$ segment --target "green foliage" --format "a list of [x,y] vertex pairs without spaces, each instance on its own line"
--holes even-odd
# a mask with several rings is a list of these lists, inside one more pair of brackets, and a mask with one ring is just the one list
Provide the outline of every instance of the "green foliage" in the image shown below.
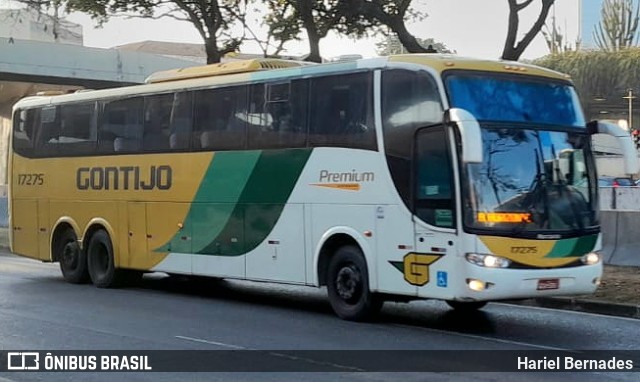
[[640,48],[630,48],[616,52],[596,51],[589,51],[567,52],[560,54],[551,55],[535,60],[534,64],[555,70],[570,75],[583,102],[583,106],[587,109],[589,106],[588,102],[597,96],[612,99],[619,98],[629,88],[640,89]]
[[594,34],[595,42],[602,50],[609,51],[616,51],[633,46],[638,43],[638,25],[640,18],[640,3],[635,5],[635,0],[605,0],[602,7],[601,14],[601,22],[595,27]]
[[[405,49],[397,36],[393,34],[376,43],[376,50],[378,55],[384,56],[407,53],[409,52]],[[443,42],[437,42],[432,38],[423,39],[419,38],[416,38],[417,42],[426,49],[430,45],[439,53],[456,53],[456,51],[449,49]]]
[[310,47],[310,53],[309,60],[320,62],[319,41],[327,35],[332,30],[340,34],[353,37],[363,37],[376,24],[364,18],[355,9],[352,1],[336,0],[265,0],[270,12],[264,20],[269,29],[269,35],[280,42],[280,46],[288,41],[301,39],[300,35],[305,31]]

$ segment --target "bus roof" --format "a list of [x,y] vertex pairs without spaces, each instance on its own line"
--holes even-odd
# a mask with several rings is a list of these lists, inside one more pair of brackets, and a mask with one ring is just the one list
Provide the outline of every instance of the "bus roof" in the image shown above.
[[146,84],[181,80],[186,79],[198,78],[259,71],[264,70],[281,69],[306,65],[311,65],[312,63],[298,61],[275,59],[268,59],[264,58],[260,59],[243,60],[199,66],[183,68],[157,72],[150,75],[145,81]]
[[489,71],[527,74],[557,79],[569,80],[570,76],[559,72],[537,66],[515,61],[496,60],[492,60],[464,57],[448,54],[408,54],[404,55],[389,56],[389,62],[399,62],[412,63],[431,67],[439,73],[452,69],[467,70]]
[[430,68],[440,74],[448,70],[470,70],[487,71],[539,76],[554,79],[569,80],[569,76],[555,71],[519,62],[476,59],[445,54],[408,54],[394,56],[363,59],[354,61],[319,64],[311,64],[295,61],[268,59],[257,59],[158,72],[149,76],[146,84],[52,96],[33,96],[24,98],[14,105],[14,108],[40,106],[52,103],[59,103],[119,97],[126,95],[141,95],[201,88],[238,83],[249,83],[267,80],[285,80],[292,77],[310,77],[368,68],[372,69],[403,64],[418,65]]

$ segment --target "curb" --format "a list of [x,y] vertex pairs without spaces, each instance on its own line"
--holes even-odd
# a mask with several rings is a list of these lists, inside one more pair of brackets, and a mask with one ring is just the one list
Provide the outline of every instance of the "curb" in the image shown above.
[[548,298],[540,298],[516,301],[508,301],[507,303],[517,305],[567,310],[605,315],[623,317],[636,319],[640,319],[640,306],[628,304],[617,304],[592,300],[586,300],[567,297],[550,297]]

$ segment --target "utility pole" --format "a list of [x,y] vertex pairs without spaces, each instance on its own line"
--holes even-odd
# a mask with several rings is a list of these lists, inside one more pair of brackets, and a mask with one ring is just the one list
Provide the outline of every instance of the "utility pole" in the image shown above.
[[552,54],[554,54],[558,53],[557,44],[557,39],[556,22],[555,3],[554,1],[552,12]]
[[627,99],[628,101],[628,118],[629,132],[631,132],[634,130],[633,125],[633,100],[637,98],[637,97],[633,95],[633,89],[629,88],[627,96],[624,96],[623,99]]

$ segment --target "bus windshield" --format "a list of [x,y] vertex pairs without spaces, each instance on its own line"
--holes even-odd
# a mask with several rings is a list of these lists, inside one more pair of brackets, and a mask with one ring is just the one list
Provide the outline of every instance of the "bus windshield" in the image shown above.
[[589,136],[584,134],[511,128],[485,128],[483,134],[484,163],[467,165],[468,177],[465,220],[467,227],[482,229],[505,230],[512,234],[547,232],[580,231],[597,226],[596,188],[597,184],[589,148]]
[[585,122],[577,95],[573,87],[567,82],[546,79],[542,80],[535,77],[511,74],[476,72],[458,72],[446,75],[445,80],[451,107],[462,108],[473,114],[478,121],[489,121],[520,122],[580,127],[585,128]]

